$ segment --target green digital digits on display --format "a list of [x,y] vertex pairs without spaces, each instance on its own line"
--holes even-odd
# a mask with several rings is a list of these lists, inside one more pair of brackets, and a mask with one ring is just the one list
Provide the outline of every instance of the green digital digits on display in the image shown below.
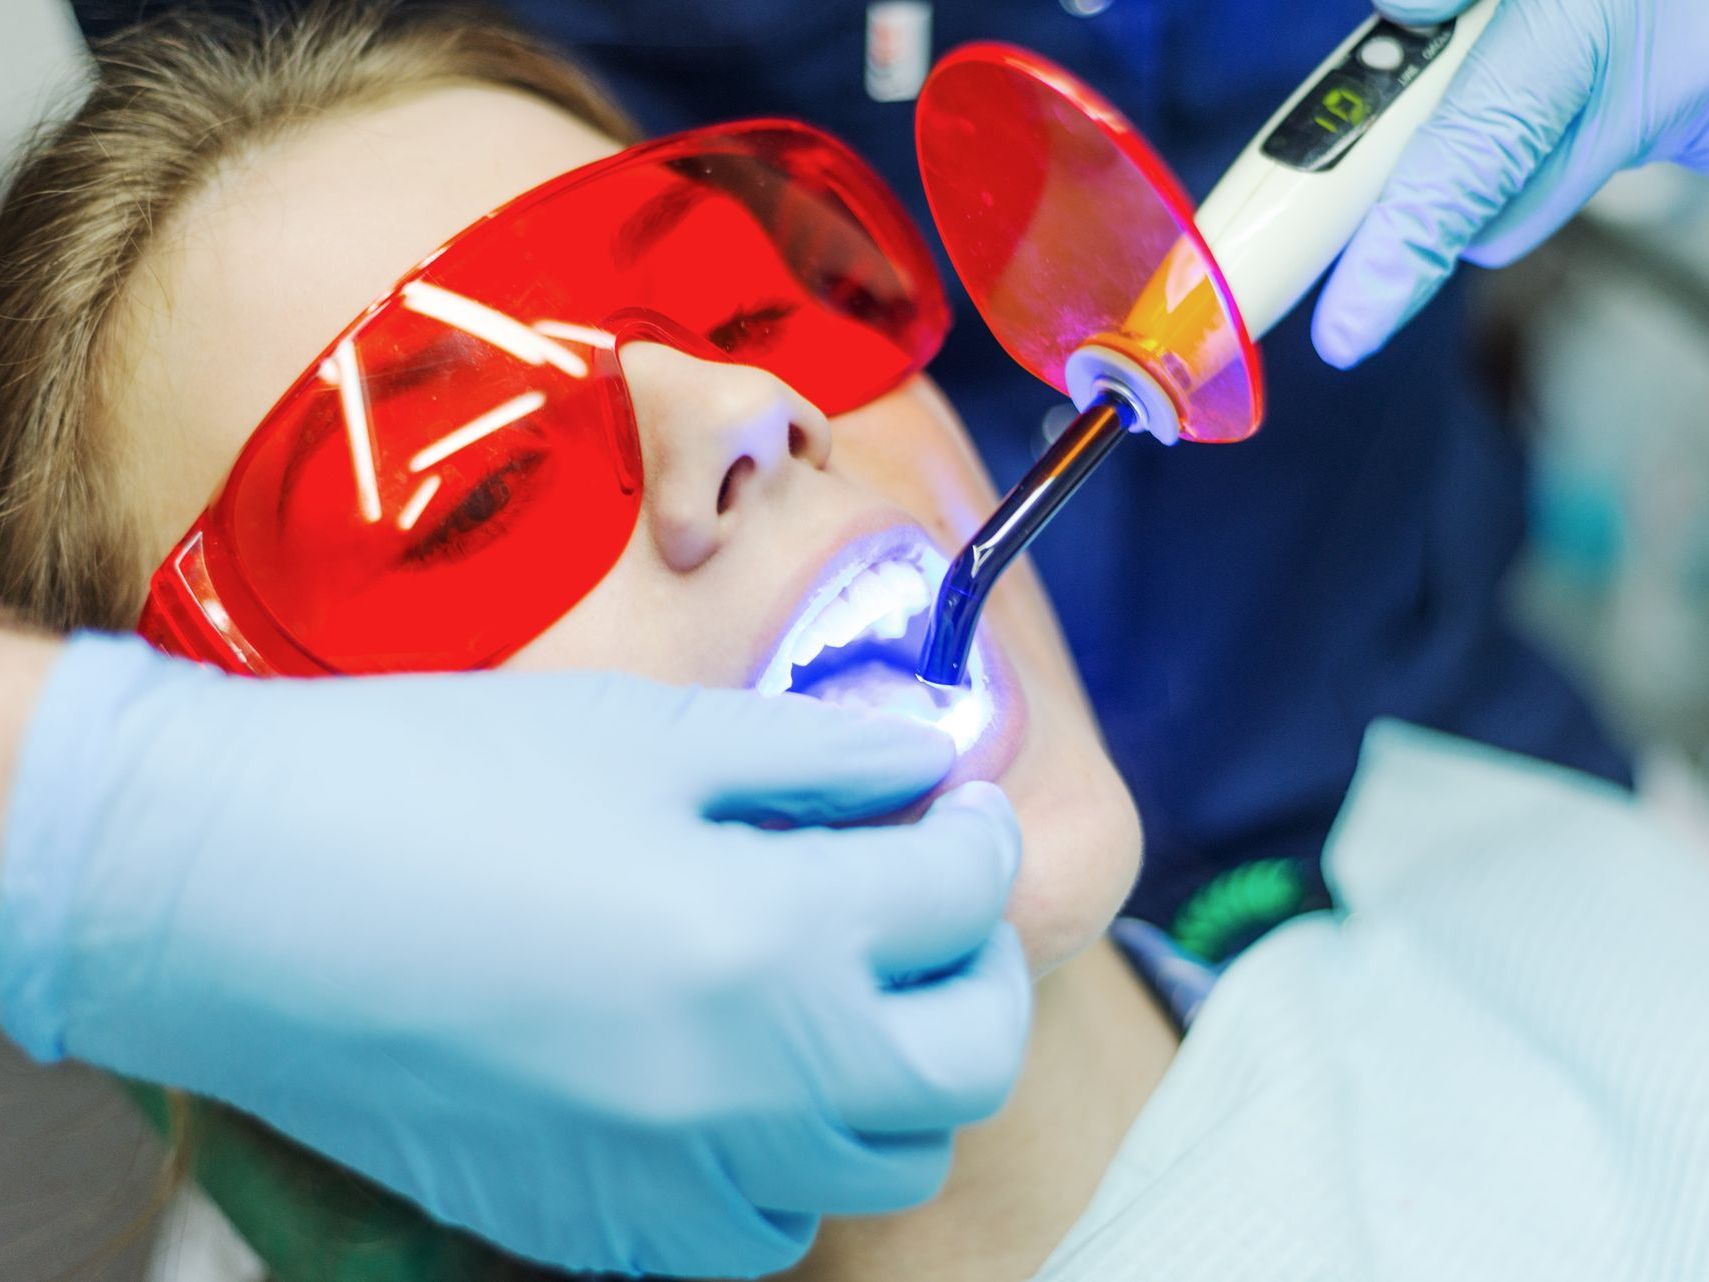
[[1328,89],[1321,99],[1319,105],[1321,109],[1313,118],[1314,122],[1330,133],[1337,134],[1348,128],[1356,126],[1363,122],[1369,114],[1369,106],[1365,98],[1355,90],[1343,87]]
[[1387,108],[1445,47],[1453,28],[1451,23],[1424,32],[1379,22],[1353,44],[1339,66],[1330,69],[1296,101],[1261,144],[1264,156],[1303,172],[1323,172],[1334,168],[1378,122]]

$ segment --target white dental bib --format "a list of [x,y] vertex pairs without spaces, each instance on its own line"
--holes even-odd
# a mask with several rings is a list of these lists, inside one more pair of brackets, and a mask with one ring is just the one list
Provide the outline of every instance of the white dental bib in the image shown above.
[[1374,1280],[1404,1282],[1709,1278],[1709,861],[1671,836],[1624,793],[1579,775],[1391,722],[1370,731],[1356,783],[1329,842],[1325,869],[1341,908],[1278,928],[1233,964],[1210,995],[1165,1080],[1134,1125],[1087,1211],[1037,1275],[1037,1282]]

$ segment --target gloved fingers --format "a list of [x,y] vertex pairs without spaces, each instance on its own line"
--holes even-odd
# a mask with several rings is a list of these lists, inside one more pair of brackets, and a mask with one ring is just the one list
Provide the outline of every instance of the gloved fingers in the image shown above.
[[1005,922],[997,927],[988,942],[964,967],[928,983],[886,991],[877,997],[876,1034],[882,1042],[869,1048],[857,1075],[849,1075],[847,1097],[837,1101],[846,1123],[862,1133],[909,1134],[965,1125],[988,1118],[1000,1108],[1013,1086],[1023,1059],[1031,1013],[1032,985],[1023,949],[1013,927]]
[[1709,175],[1709,121],[1705,121],[1701,135],[1693,139],[1686,140],[1673,157],[1674,163],[1701,174]]
[[1589,100],[1597,73],[1597,58],[1584,35],[1549,29],[1564,20],[1547,6],[1507,0],[1498,9],[1435,112],[1407,145],[1379,200],[1362,222],[1324,287],[1314,320],[1313,339],[1321,356],[1332,365],[1348,369],[1376,351],[1429,300],[1451,274],[1471,241],[1524,187],[1561,142]]
[[922,1203],[937,1193],[947,1176],[954,1134],[948,1129],[905,1135],[860,1136],[827,1119],[813,1118],[798,1132],[780,1136],[777,1146],[755,1145],[749,1133],[725,1160],[733,1179],[745,1198],[772,1213],[785,1212],[837,1215],[889,1214]]
[[1580,136],[1596,127],[1587,117],[1577,122],[1553,153],[1540,166],[1525,187],[1479,233],[1462,257],[1484,267],[1502,267],[1514,262],[1544,242],[1581,210],[1624,165],[1625,156],[1597,156],[1596,140]]
[[1011,806],[996,785],[974,781],[941,796],[918,822],[905,826],[853,830],[825,835],[835,843],[845,881],[844,902],[849,915],[871,933],[869,962],[881,980],[937,971],[956,965],[982,946],[1001,920],[1021,858],[1021,834]]
[[1401,24],[1422,25],[1442,22],[1463,12],[1477,0],[1376,0],[1376,8],[1383,16]]
[[[759,1212],[769,1229],[771,1238],[782,1245],[775,1249],[758,1234],[749,1234],[753,1242],[746,1259],[737,1256],[733,1250],[728,1253],[728,1263],[708,1249],[706,1237],[702,1236],[684,1250],[685,1265],[670,1270],[670,1277],[681,1278],[693,1276],[759,1278],[781,1273],[801,1262],[818,1231],[819,1216],[799,1213],[783,1212]],[[658,1273],[658,1269],[646,1269],[645,1273]]]
[[743,691],[707,691],[677,727],[676,753],[685,755],[694,798],[709,818],[755,822],[780,819],[808,825],[850,821],[883,815],[901,809],[940,781],[954,762],[955,750],[950,737],[930,726],[903,718],[836,707],[795,694],[766,697]]
[[[742,1197],[733,1197],[725,1207],[708,1207],[709,1215],[683,1217],[679,1201],[655,1202],[652,1214],[637,1214],[635,1207],[628,1208],[627,1215],[650,1223],[647,1257],[627,1272],[645,1276],[740,1278],[758,1278],[780,1273],[800,1262],[810,1248],[819,1226],[819,1214],[763,1208]],[[658,1226],[661,1216],[674,1220],[671,1230]]]
[[[779,1273],[800,1261],[816,1236],[820,1215],[808,1211],[765,1207],[747,1193],[739,1167],[753,1161],[745,1153],[795,1164],[795,1155],[764,1145],[751,1149],[752,1128],[744,1127],[735,1137],[696,1132],[688,1137],[676,1126],[631,1131],[615,1141],[620,1147],[594,1151],[595,1166],[580,1186],[567,1190],[570,1207],[556,1209],[542,1196],[539,1211],[544,1230],[558,1235],[552,1252],[534,1256],[557,1267],[638,1276],[749,1278]],[[573,1166],[582,1159],[572,1148],[563,1155]]]

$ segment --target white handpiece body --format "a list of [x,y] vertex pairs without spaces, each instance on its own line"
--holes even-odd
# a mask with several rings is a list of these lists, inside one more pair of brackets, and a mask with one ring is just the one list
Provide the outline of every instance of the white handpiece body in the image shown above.
[[[1345,39],[1281,106],[1238,157],[1196,214],[1195,222],[1229,288],[1248,335],[1256,341],[1293,308],[1338,256],[1375,203],[1409,140],[1439,104],[1453,76],[1487,26],[1500,0],[1478,0],[1454,21],[1425,27],[1406,27],[1374,16]],[[1243,355],[1228,327],[1206,322],[1203,301],[1196,311],[1191,300],[1205,287],[1198,251],[1184,240],[1160,267],[1120,329],[1092,338],[1071,354],[1064,367],[1065,384],[1076,405],[1084,411],[1100,393],[1117,392],[1138,411],[1136,427],[1171,445],[1181,437],[1180,406],[1192,390]],[[1156,360],[1159,347],[1171,358]]]
[[[1498,0],[1481,0],[1459,17],[1445,43],[1328,168],[1301,168],[1266,154],[1265,146],[1295,111],[1349,60],[1361,67],[1373,59],[1378,67],[1396,55],[1394,28],[1374,17],[1355,31],[1272,117],[1227,172],[1197,212],[1196,223],[1226,279],[1250,335],[1256,341],[1293,308],[1340,253],[1379,196],[1406,143],[1437,106],[1453,76],[1493,15]],[[1320,117],[1338,123],[1334,115]]]

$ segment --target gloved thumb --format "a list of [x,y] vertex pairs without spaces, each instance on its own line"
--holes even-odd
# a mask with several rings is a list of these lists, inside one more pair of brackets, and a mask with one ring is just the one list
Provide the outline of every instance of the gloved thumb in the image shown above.
[[1376,0],[1376,8],[1381,15],[1395,22],[1408,25],[1421,25],[1441,22],[1457,15],[1471,6],[1477,0]]
[[708,818],[756,823],[782,819],[797,824],[831,824],[887,815],[915,800],[943,778],[955,761],[955,745],[947,734],[929,725],[896,716],[833,706],[799,695],[762,696],[751,691],[705,690],[689,693],[673,725],[678,781]]
[[1321,356],[1332,365],[1348,369],[1376,351],[1437,292],[1473,241],[1529,183],[1562,142],[1592,93],[1595,58],[1538,58],[1537,49],[1559,49],[1563,34],[1546,29],[1560,17],[1543,5],[1503,3],[1468,56],[1434,114],[1408,144],[1377,203],[1366,216],[1325,286],[1314,321],[1314,340]]

